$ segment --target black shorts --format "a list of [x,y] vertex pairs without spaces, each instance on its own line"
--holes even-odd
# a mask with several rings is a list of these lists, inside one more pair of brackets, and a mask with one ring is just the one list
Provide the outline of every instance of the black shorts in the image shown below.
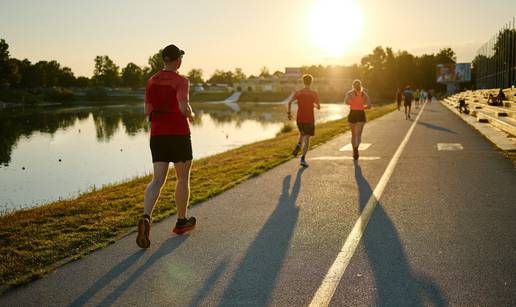
[[350,110],[350,112],[348,116],[348,122],[353,123],[362,122],[366,122],[366,120],[365,111],[361,110]]
[[412,102],[413,101],[406,101],[405,99],[404,104],[404,106],[408,107],[406,106],[411,106]]
[[151,136],[150,141],[150,147],[152,155],[152,162],[184,162],[189,161],[193,159],[192,152],[192,148],[190,135],[159,135],[155,136]]
[[315,127],[314,123],[300,123],[298,122],[297,124],[299,131],[301,135],[305,135],[314,136],[315,134]]

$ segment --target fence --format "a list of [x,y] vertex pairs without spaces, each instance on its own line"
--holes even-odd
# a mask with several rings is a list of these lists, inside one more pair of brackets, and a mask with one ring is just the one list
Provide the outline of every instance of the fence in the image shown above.
[[507,24],[494,36],[478,50],[477,55],[473,63],[476,74],[476,85],[478,89],[493,88],[507,88],[512,86],[516,86],[516,29],[515,18]]

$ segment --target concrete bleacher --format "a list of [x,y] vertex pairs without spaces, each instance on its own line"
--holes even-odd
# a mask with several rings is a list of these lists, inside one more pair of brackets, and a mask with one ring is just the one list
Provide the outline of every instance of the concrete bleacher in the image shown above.
[[[489,94],[498,95],[499,89],[488,89],[486,90],[471,90],[462,92],[449,96],[442,100],[443,104],[462,117],[467,122],[489,138],[499,147],[505,150],[516,150],[516,89],[503,89],[504,93],[508,100],[503,100],[503,106],[491,106],[487,104]],[[458,113],[458,100],[464,98],[470,110],[469,115]],[[500,132],[503,137],[495,137],[496,141],[490,137],[497,134],[489,131],[489,126]]]

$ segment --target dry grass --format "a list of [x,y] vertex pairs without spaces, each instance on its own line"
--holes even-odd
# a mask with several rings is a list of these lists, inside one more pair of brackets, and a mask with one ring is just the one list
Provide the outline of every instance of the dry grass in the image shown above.
[[[32,209],[17,211],[0,217],[0,284],[4,286],[20,285],[40,276],[67,260],[78,258],[113,241],[118,237],[133,230],[136,223],[142,212],[144,190],[150,180],[150,176],[144,176],[130,181],[85,194],[73,200],[60,201]],[[290,159],[291,146],[297,141],[297,130],[279,135],[275,138],[247,145],[210,157],[194,161],[191,176],[191,203],[196,204],[220,193],[251,177],[262,173]],[[153,219],[158,221],[175,213],[174,197],[175,177],[170,176],[155,211]],[[317,135],[311,140],[312,147],[324,143],[349,129],[346,120],[340,120],[317,125]],[[395,105],[391,104],[368,111],[368,119],[374,119],[395,109]]]

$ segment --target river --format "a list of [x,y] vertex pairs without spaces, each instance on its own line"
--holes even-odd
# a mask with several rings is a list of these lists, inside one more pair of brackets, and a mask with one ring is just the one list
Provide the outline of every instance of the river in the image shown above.
[[[24,109],[5,109],[0,111],[0,211],[5,212],[39,205],[60,199],[66,199],[105,185],[126,181],[137,176],[149,174],[153,170],[149,146],[149,128],[141,103],[130,103],[118,105],[59,107],[43,108],[30,110]],[[237,106],[217,103],[191,103],[197,117],[191,126],[194,159],[205,157],[260,140],[274,137],[287,122],[285,105],[270,103],[253,103],[239,102]],[[322,104],[321,110],[316,111],[316,121],[321,122],[347,117],[348,107],[342,104]]]

